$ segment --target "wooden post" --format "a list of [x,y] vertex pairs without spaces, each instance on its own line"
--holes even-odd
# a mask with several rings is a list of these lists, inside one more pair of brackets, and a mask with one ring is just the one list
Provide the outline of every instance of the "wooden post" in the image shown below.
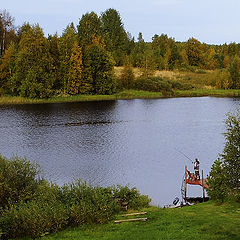
[[185,164],[185,194],[184,199],[186,203],[187,195],[187,167]]
[[202,180],[203,194],[203,203],[205,200],[205,192],[204,183],[203,170],[202,171]]

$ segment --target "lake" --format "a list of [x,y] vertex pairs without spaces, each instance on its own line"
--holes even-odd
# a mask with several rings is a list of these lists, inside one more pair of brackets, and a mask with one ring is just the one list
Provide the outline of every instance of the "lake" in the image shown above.
[[[180,197],[180,189],[184,172],[184,167],[187,163],[189,169],[193,171],[193,166],[189,159],[200,158],[200,170],[203,169],[206,175],[210,170],[213,162],[223,150],[226,114],[236,110],[240,103],[240,98],[231,98],[199,97],[195,98],[186,98],[146,99],[88,102],[52,104],[0,106],[0,152],[3,156],[10,157],[15,155],[27,158],[40,164],[44,177],[51,181],[62,185],[79,178],[93,185],[108,186],[116,184],[135,186],[139,189],[141,193],[149,195],[154,205],[170,204],[176,196]],[[197,186],[188,187],[188,194],[192,196],[201,195],[201,188]]]

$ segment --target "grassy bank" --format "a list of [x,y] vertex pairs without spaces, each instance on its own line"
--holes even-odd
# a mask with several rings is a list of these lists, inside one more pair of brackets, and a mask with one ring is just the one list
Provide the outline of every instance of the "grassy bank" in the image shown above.
[[174,92],[174,96],[177,97],[200,97],[204,96],[221,97],[240,97],[240,90],[232,89],[227,90],[221,89],[195,89],[193,90],[182,90],[184,91],[177,90]]
[[[198,204],[194,206],[176,209],[162,209],[155,207],[144,209],[148,212],[146,216],[149,219],[145,222],[132,222],[116,224],[112,221],[111,223],[100,225],[84,225],[81,227],[68,229],[64,231],[41,238],[45,240],[64,239],[82,239],[80,240],[108,239],[121,240],[126,239],[131,240],[142,239],[146,240],[161,239],[188,239],[190,240],[199,239],[203,240],[208,239],[215,240],[240,239],[240,230],[239,226],[240,220],[240,203],[228,203],[218,206],[211,202],[201,204]],[[119,219],[123,219],[123,217],[116,217]]]
[[150,99],[168,97],[199,97],[204,96],[227,97],[240,97],[240,90],[234,90],[212,89],[194,89],[192,90],[177,90],[172,93],[168,95],[164,95],[160,92],[139,91],[135,90],[126,90],[113,95],[80,95],[68,96],[54,97],[47,99],[32,99],[20,97],[4,96],[0,97],[0,105],[21,104],[29,104],[52,103],[74,102],[95,101],[111,100],[130,99]]

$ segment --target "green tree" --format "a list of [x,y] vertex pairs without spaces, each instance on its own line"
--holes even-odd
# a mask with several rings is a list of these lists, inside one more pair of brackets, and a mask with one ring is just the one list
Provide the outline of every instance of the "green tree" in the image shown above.
[[92,82],[93,86],[93,93],[96,94],[111,94],[115,92],[116,84],[116,82],[114,76],[114,70],[113,68],[115,63],[112,57],[109,52],[100,45],[96,44],[93,44],[87,49],[84,61],[85,72],[84,77],[86,82]]
[[16,68],[15,73],[12,78],[12,90],[18,93],[22,96],[34,98],[44,98],[48,97],[52,95],[52,89],[54,81],[54,76],[52,72],[53,69],[52,60],[49,50],[50,46],[48,40],[44,36],[43,32],[39,25],[35,25],[28,29],[23,33],[20,41],[19,46],[18,52],[16,58]]
[[102,36],[102,24],[100,19],[96,13],[92,12],[91,13],[87,13],[83,15],[79,22],[79,25],[77,26],[78,32],[78,38],[79,44],[83,49],[83,51],[85,51],[85,47],[92,44],[93,38],[96,37]]
[[169,69],[173,69],[177,60],[180,58],[178,51],[178,48],[173,38],[169,38],[166,34],[158,35],[156,33],[152,39],[152,45],[154,61],[155,61],[157,69],[160,70],[164,69],[168,70]]
[[210,187],[210,189],[208,191],[208,195],[214,200],[220,201],[222,202],[227,198],[228,194],[228,189],[226,181],[226,169],[225,169],[222,161],[220,160],[222,159],[219,159],[215,161],[211,168],[210,176],[208,178],[208,184]]
[[146,43],[144,41],[143,36],[141,32],[139,32],[138,38],[138,42],[136,42],[133,50],[131,54],[131,56],[134,68],[135,67],[142,67],[144,64],[146,49]]
[[0,88],[1,88],[5,91],[9,92],[10,90],[10,80],[13,75],[15,67],[16,46],[13,42],[12,42],[9,46],[5,51],[5,53],[0,62]]
[[237,89],[240,88],[240,58],[237,56],[235,56],[229,68],[229,70],[232,80],[232,87],[233,89]]
[[203,56],[202,45],[198,40],[194,38],[191,38],[187,41],[186,46],[186,50],[188,58],[189,64],[192,66],[202,66]]
[[227,119],[226,122],[227,131],[224,135],[226,140],[224,150],[222,156],[227,173],[227,183],[230,189],[234,189],[240,193],[240,110],[235,114],[229,114]]
[[153,60],[153,55],[151,49],[147,49],[144,54],[143,58],[141,60],[140,66],[141,76],[145,78],[147,78],[153,75],[154,73],[155,68],[155,64]]
[[171,48],[170,51],[171,51],[168,61],[168,66],[169,70],[173,70],[176,66],[177,65],[179,64],[180,56],[178,45],[174,42],[171,44]]
[[120,81],[120,88],[124,88],[127,89],[131,88],[133,82],[135,78],[132,66],[131,67],[130,63],[126,63],[128,64],[125,64],[121,72]]
[[57,85],[60,90],[65,93],[69,92],[68,86],[69,88],[69,77],[70,63],[70,59],[72,54],[72,50],[75,42],[77,41],[77,37],[76,30],[73,24],[69,24],[63,32],[62,35],[59,40],[59,58],[60,62],[59,71],[59,79]]
[[218,159],[213,165],[210,173],[210,177],[208,178],[209,190],[209,195],[215,199],[223,201],[230,197],[237,198],[240,202],[240,108],[235,114],[228,114],[228,117],[226,121],[226,125],[225,142],[225,146],[222,154],[220,155],[222,159]]
[[57,33],[52,36],[51,35],[48,37],[50,44],[50,53],[53,60],[53,72],[55,76],[54,87],[53,85],[54,90],[58,90],[61,89],[61,75],[59,74],[60,62],[59,44],[58,42],[59,40],[57,34]]
[[119,12],[114,9],[110,8],[101,14],[101,19],[103,26],[103,28],[102,26],[104,38],[106,45],[106,49],[111,52],[117,65],[122,65],[123,63],[125,53],[126,55],[126,50],[128,43],[129,40],[126,32],[125,31]]

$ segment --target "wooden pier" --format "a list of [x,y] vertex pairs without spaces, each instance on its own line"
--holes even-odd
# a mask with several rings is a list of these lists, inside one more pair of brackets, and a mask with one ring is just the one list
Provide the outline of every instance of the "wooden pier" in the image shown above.
[[203,169],[202,172],[202,178],[198,179],[198,177],[194,174],[196,173],[190,173],[192,172],[188,171],[187,166],[185,166],[185,171],[184,186],[184,190],[182,186],[182,193],[184,196],[185,203],[187,200],[187,184],[194,185],[200,185],[202,187],[203,191],[203,202],[205,198],[205,189],[208,189],[207,180],[208,179],[204,179],[203,173]]

